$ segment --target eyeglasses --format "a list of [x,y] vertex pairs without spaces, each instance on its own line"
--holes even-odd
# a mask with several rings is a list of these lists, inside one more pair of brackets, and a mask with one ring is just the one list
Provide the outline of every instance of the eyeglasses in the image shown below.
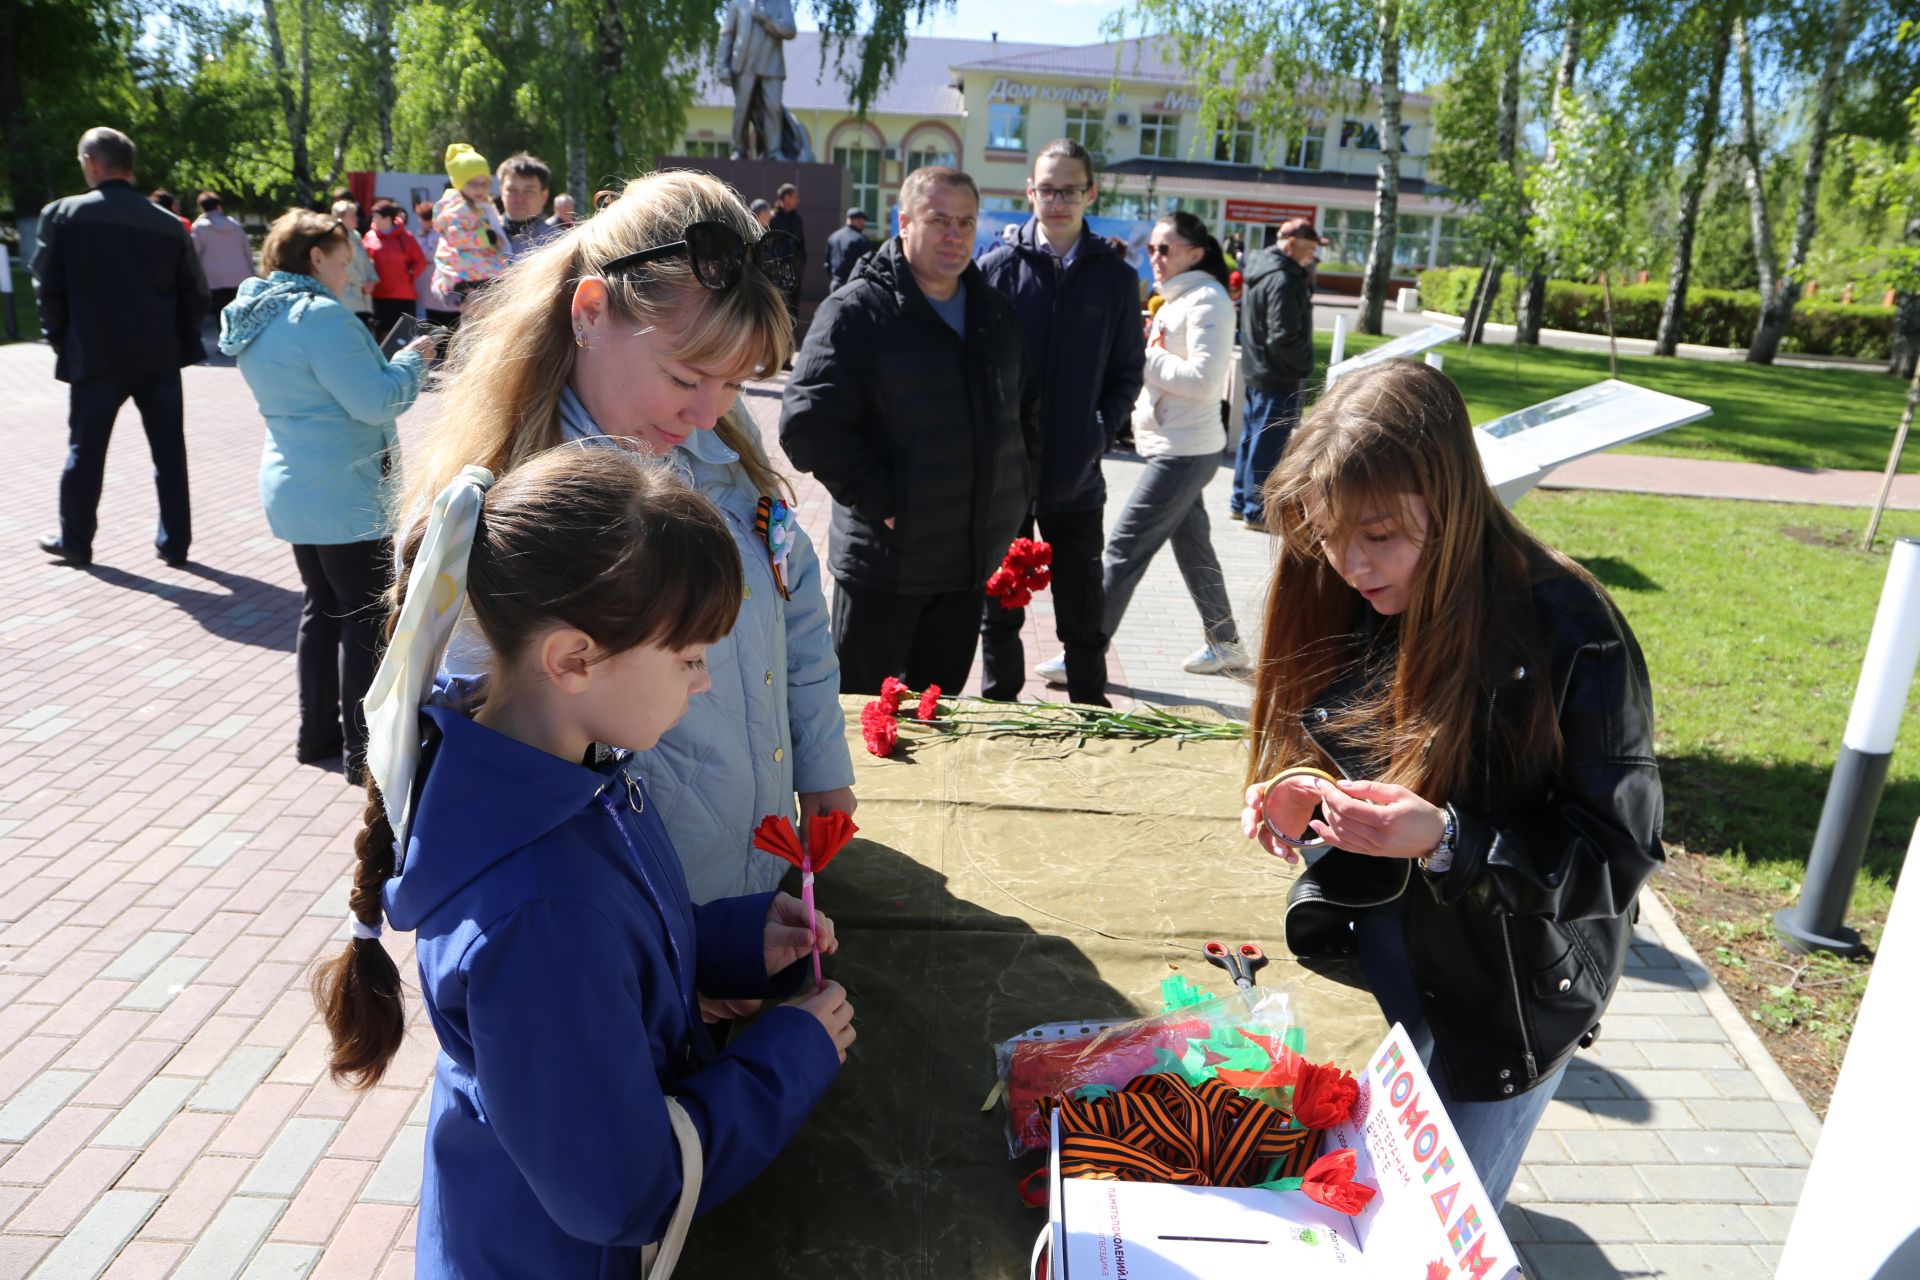
[[1059,187],[1044,185],[1030,188],[1036,198],[1043,202],[1055,202],[1069,204],[1078,204],[1090,190],[1086,185]]
[[789,291],[798,285],[801,250],[800,242],[789,234],[771,230],[749,244],[734,228],[721,222],[703,221],[686,226],[682,240],[627,254],[607,264],[603,273],[610,274],[648,262],[685,254],[691,259],[695,277],[707,290],[719,291],[729,290],[739,282],[748,259],[778,290]]
[[1188,248],[1192,246],[1178,246],[1171,244],[1149,244],[1146,248],[1146,252],[1150,257],[1169,256],[1175,248]]

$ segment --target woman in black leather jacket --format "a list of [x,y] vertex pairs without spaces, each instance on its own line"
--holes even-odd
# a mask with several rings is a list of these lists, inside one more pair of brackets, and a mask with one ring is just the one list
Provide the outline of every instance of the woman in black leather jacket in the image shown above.
[[[1385,1015],[1409,1029],[1491,1198],[1502,1203],[1530,1136],[1576,1049],[1591,1042],[1625,963],[1637,891],[1664,859],[1649,680],[1637,642],[1610,598],[1585,570],[1539,541],[1503,507],[1486,483],[1463,400],[1444,374],[1406,360],[1347,376],[1317,404],[1268,483],[1266,511],[1283,544],[1270,592],[1252,725],[1253,751],[1244,827],[1270,851],[1293,860],[1288,838],[1331,846],[1305,870],[1288,898],[1287,944],[1300,957],[1356,956]],[[1296,765],[1322,770],[1333,779],[1299,775],[1268,783]]]

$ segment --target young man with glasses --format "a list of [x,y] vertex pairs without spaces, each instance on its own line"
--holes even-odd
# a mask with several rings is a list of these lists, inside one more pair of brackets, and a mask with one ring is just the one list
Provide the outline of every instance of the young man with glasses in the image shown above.
[[[1065,653],[1039,665],[1041,677],[1066,684],[1073,702],[1105,706],[1107,636],[1102,627],[1105,484],[1100,459],[1129,420],[1143,383],[1144,339],[1139,317],[1139,276],[1087,222],[1087,212],[1098,196],[1092,157],[1080,142],[1062,138],[1040,149],[1026,189],[1034,214],[979,260],[984,278],[1012,303],[1019,319],[1027,365],[1040,386],[1042,450],[1037,497],[1022,532],[1038,535],[1052,546],[1054,627]],[[981,623],[984,697],[1016,700],[1024,687],[1023,610],[1006,610],[989,601]]]
[[875,694],[886,676],[902,677],[916,690],[933,683],[957,693],[968,678],[985,597],[984,586],[1029,513],[1039,453],[1038,390],[1024,374],[1019,328],[1011,307],[985,280],[972,260],[980,199],[971,177],[947,167],[923,167],[907,176],[900,197],[900,234],[861,260],[848,284],[823,301],[798,355],[784,395],[780,442],[796,468],[815,474],[833,498],[829,567],[836,581],[831,620],[844,693]]

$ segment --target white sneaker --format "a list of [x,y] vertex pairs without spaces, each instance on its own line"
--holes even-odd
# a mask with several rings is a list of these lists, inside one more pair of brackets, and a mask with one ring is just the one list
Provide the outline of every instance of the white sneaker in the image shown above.
[[1203,675],[1242,675],[1250,671],[1251,665],[1245,650],[1237,643],[1218,646],[1208,645],[1198,650],[1183,663],[1183,670],[1189,673]]
[[1063,653],[1039,663],[1036,668],[1036,674],[1049,684],[1058,685],[1065,685],[1067,680],[1067,666],[1065,657]]

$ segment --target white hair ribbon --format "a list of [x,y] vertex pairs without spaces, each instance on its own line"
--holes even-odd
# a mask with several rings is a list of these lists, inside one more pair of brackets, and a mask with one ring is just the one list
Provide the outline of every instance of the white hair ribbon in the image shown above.
[[434,502],[425,534],[408,576],[398,622],[363,704],[367,723],[367,765],[383,801],[399,854],[403,856],[420,747],[419,709],[432,688],[441,658],[465,601],[469,556],[484,495],[495,479],[489,470],[468,465],[443,489]]
[[352,938],[360,940],[378,940],[382,935],[383,929],[381,924],[367,925],[356,916],[350,914],[348,920],[351,927]]

